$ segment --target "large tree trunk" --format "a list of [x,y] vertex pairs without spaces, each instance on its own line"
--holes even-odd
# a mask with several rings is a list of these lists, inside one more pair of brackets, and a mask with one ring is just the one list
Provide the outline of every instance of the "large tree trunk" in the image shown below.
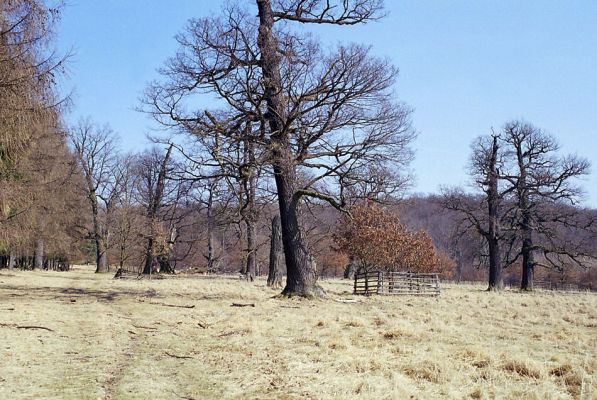
[[119,268],[122,269],[124,268],[124,264],[126,256],[127,242],[126,238],[123,238],[119,247]]
[[287,282],[282,294],[289,296],[301,296],[310,297],[316,295],[322,295],[323,291],[316,284],[316,273],[314,263],[310,262],[309,254],[299,226],[298,213],[298,198],[295,194],[296,190],[296,168],[287,132],[282,131],[286,117],[283,95],[281,90],[280,59],[278,44],[273,32],[274,22],[271,4],[271,0],[256,0],[259,15],[258,46],[261,52],[260,66],[263,74],[264,90],[264,97],[267,103],[267,115],[270,131],[272,160],[277,190],[282,230],[283,244],[287,269]]
[[488,291],[498,291],[502,290],[504,286],[503,279],[503,272],[499,250],[499,240],[495,237],[489,238],[489,262],[490,266],[489,271],[489,282]]
[[175,265],[173,265],[172,260],[174,260],[174,246],[178,237],[177,230],[175,226],[171,226],[168,243],[168,252],[160,261],[160,272],[162,273],[175,274]]
[[462,252],[460,249],[456,249],[455,256],[456,262],[456,266],[455,277],[456,283],[460,283],[461,282],[464,264],[463,261]]
[[522,272],[521,289],[527,291],[533,291],[534,267],[534,258],[532,248],[533,245],[532,240],[532,231],[529,230],[525,232],[523,231],[522,258]]
[[44,255],[44,239],[42,238],[37,238],[36,242],[36,246],[34,254],[34,269],[43,269]]
[[520,181],[524,186],[520,191],[519,206],[521,210],[521,221],[520,228],[522,240],[522,246],[521,250],[522,260],[522,269],[521,290],[528,291],[533,291],[534,266],[533,245],[533,234],[532,219],[530,211],[530,204],[528,190],[526,187],[526,170],[522,169]]
[[271,287],[282,287],[283,265],[282,266],[283,245],[280,218],[277,214],[272,220],[272,229],[270,245],[269,266],[267,285]]
[[[242,172],[244,174],[242,178],[243,191],[245,196],[245,203],[241,211],[241,215],[245,223],[247,237],[246,260],[245,272],[247,280],[253,281],[256,274],[256,263],[257,259],[256,254],[256,230],[255,225],[257,217],[257,213],[255,201],[256,189],[256,181],[257,177],[254,165],[254,161],[253,146],[249,141],[245,141],[244,146],[244,164],[250,166]],[[251,129],[249,124],[247,124],[247,133],[249,134]]]
[[317,278],[316,267],[309,253],[299,225],[298,210],[298,200],[292,196],[293,191],[288,188],[288,181],[294,180],[294,173],[290,179],[281,173],[276,173],[276,180],[278,191],[283,244],[287,271],[287,280],[286,285],[282,293],[288,296],[301,296],[306,297],[323,296],[323,290],[316,284]]
[[256,246],[255,242],[256,232],[255,225],[251,218],[246,220],[245,219],[245,223],[247,232],[247,243],[246,272],[246,279],[252,281],[253,281],[256,273]]
[[503,284],[502,267],[499,242],[500,238],[499,215],[499,199],[498,184],[497,155],[498,151],[497,136],[494,136],[489,166],[488,187],[487,193],[489,222],[488,234],[489,262],[489,291],[499,291],[503,289]]
[[170,144],[162,161],[161,162],[154,193],[151,198],[147,207],[147,218],[150,225],[150,236],[149,234],[146,250],[146,254],[143,271],[143,274],[151,274],[155,257],[154,250],[154,244],[156,240],[158,219],[159,212],[162,205],[167,175],[167,167],[171,154],[173,148],[173,144]]
[[213,204],[213,187],[211,187],[207,190],[209,190],[207,205],[207,230],[208,242],[207,265],[207,273],[213,273],[217,272],[217,261],[215,257],[214,248],[214,227]]
[[109,267],[107,257],[107,250],[105,245],[101,239],[96,239],[96,273],[102,273],[109,272]]
[[349,262],[344,271],[343,276],[344,279],[353,279],[356,272],[357,266],[355,260],[351,258]]
[[9,255],[8,264],[8,268],[9,270],[13,270],[16,264],[16,257],[13,250],[11,248]]
[[153,250],[153,237],[149,237],[147,242],[146,249],[146,253],[144,261],[144,267],[142,273],[145,274],[151,274],[154,259]]
[[91,191],[88,197],[91,203],[93,224],[93,236],[95,241],[96,253],[96,273],[104,273],[109,271],[109,268],[107,258],[107,248],[102,232],[101,224],[99,218],[99,206],[97,202],[96,196],[94,191]]

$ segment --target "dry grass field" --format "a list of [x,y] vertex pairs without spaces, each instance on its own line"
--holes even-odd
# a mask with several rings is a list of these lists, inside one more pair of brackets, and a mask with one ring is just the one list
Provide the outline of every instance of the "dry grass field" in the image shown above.
[[[389,297],[353,297],[349,281],[323,281],[329,299],[312,301],[280,299],[262,281],[252,284],[232,279],[180,276],[164,279],[116,280],[81,267],[70,272],[0,272],[0,399],[446,399],[596,399],[597,343],[597,296],[593,294],[533,293],[485,293],[482,286],[447,286],[439,298]],[[233,307],[231,303],[254,304],[254,307]],[[356,302],[340,302],[339,300],[355,298]]]

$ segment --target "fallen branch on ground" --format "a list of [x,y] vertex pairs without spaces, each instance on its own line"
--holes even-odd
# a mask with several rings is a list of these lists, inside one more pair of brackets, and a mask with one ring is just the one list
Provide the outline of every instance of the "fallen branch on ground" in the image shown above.
[[220,338],[238,334],[243,335],[247,334],[249,332],[246,330],[232,330],[234,331],[224,332],[216,336]]
[[157,328],[155,327],[141,326],[132,324],[133,327],[140,329],[153,330],[157,330]]
[[192,359],[195,357],[187,356],[180,356],[167,352],[165,352],[165,354],[171,357],[179,359]]
[[45,330],[49,331],[54,332],[54,330],[50,328],[42,326],[16,326],[17,329],[38,329]]
[[168,307],[185,308],[189,309],[191,308],[195,308],[195,305],[177,305],[164,303],[158,302],[151,302],[148,304],[159,305]]
[[0,326],[8,327],[12,327],[18,329],[39,329],[54,332],[54,330],[50,328],[42,326],[26,325],[22,325],[10,324],[0,323]]
[[245,304],[241,303],[233,303],[232,302],[231,307],[255,307],[255,304],[253,303],[249,303]]
[[172,390],[170,390],[173,394],[180,398],[184,400],[195,400],[195,398],[188,396],[181,396]]

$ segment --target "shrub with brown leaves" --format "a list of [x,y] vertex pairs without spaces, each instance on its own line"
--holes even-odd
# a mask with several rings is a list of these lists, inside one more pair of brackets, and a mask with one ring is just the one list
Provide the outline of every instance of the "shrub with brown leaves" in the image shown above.
[[359,204],[353,207],[350,214],[343,216],[340,226],[335,236],[339,249],[360,263],[361,268],[368,269],[378,269],[390,271],[441,272],[441,268],[447,268],[450,264],[445,262],[441,262],[430,236],[426,231],[422,230],[414,232],[409,231],[400,221],[398,215],[385,209],[376,203],[368,202]]

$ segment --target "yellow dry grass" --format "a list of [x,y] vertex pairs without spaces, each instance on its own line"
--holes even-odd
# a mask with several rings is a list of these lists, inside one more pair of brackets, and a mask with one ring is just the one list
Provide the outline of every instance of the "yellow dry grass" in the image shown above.
[[[0,281],[0,399],[445,399],[596,399],[597,296],[592,294],[530,293],[507,292],[499,294],[483,292],[483,286],[448,286],[439,298],[385,297],[352,297],[350,281],[323,281],[329,299],[312,301],[280,299],[261,280],[254,284],[235,280],[182,276],[158,280],[114,280],[81,267],[67,273],[45,272],[1,272]],[[231,307],[231,303],[253,303],[256,307]],[[356,298],[356,303],[338,302],[339,298]]]

